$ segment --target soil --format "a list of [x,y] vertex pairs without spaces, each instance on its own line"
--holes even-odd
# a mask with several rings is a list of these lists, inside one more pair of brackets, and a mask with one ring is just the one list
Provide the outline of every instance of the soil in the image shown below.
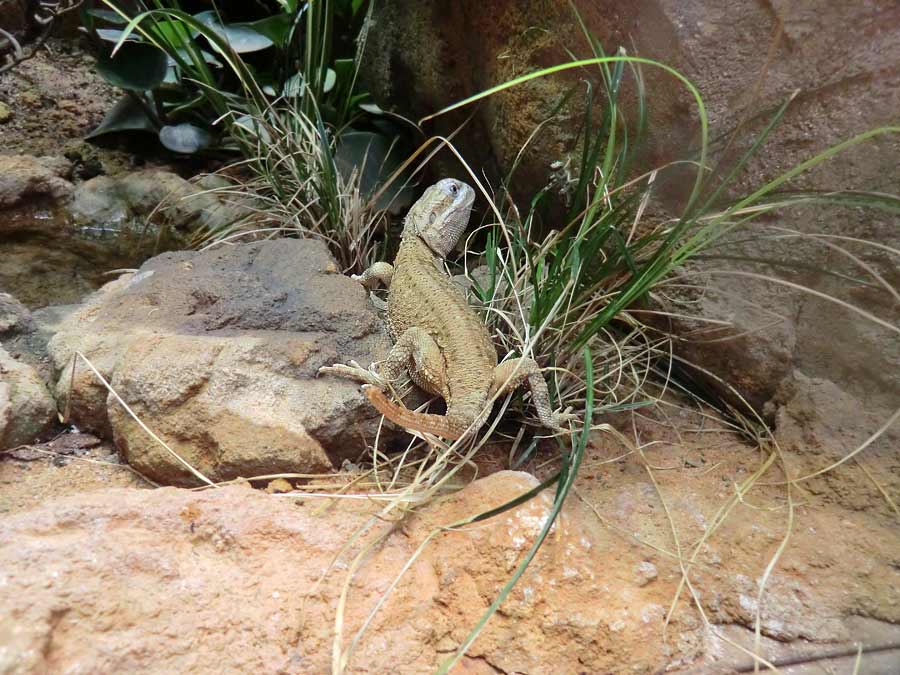
[[110,442],[103,442],[92,435],[74,432],[64,434],[49,442],[8,450],[0,454],[0,518],[31,509],[67,495],[113,487],[125,487],[139,489],[150,487],[150,483],[140,477],[119,459],[115,448]]
[[118,91],[106,83],[93,70],[94,59],[83,51],[71,40],[52,40],[33,57],[0,76],[0,100],[9,110],[8,120],[0,123],[0,146],[6,154],[63,155],[71,141],[79,141],[97,125],[119,97]]
[[[786,658],[799,653],[822,653],[836,646],[812,643],[900,644],[900,590],[897,566],[900,561],[900,536],[895,509],[858,465],[849,463],[828,473],[829,489],[823,490],[811,480],[792,488],[793,513],[777,461],[700,548],[690,579],[709,622],[704,633],[704,660],[686,665],[685,673],[731,672],[752,660],[727,640],[752,649],[759,582],[783,540],[788,542],[771,571],[762,596],[761,643],[768,658]],[[734,497],[737,486],[759,469],[766,457],[715,415],[683,410],[654,419],[637,415],[619,425],[626,436],[638,435],[645,449],[641,458],[608,434],[594,442],[584,463],[575,488],[605,526],[619,535],[625,548],[637,547],[652,566],[661,608],[669,609],[682,573],[673,555],[681,547],[682,556],[690,558],[721,507]],[[890,495],[897,495],[900,478],[893,448],[889,446],[865,455],[865,468]],[[830,460],[801,447],[798,451],[783,451],[793,476],[807,473],[794,467],[821,468]],[[896,673],[900,650],[863,658],[863,672]],[[839,659],[784,672],[849,672]],[[681,596],[674,618],[691,606],[694,619],[703,621],[686,590]],[[852,449],[851,435],[834,439]]]

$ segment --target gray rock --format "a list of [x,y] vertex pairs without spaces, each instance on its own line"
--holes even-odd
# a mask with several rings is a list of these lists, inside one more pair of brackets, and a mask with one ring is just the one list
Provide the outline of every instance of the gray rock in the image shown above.
[[[252,214],[244,205],[236,204],[208,191],[212,186],[221,187],[221,183],[210,179],[194,184],[169,171],[157,170],[146,170],[114,176],[98,176],[83,183],[75,190],[70,208],[74,222],[84,230],[100,236],[106,233],[118,233],[124,228],[137,229],[149,235],[152,241],[159,228],[163,228],[164,233],[176,238],[184,236],[199,228],[216,229],[238,222]],[[148,231],[148,225],[154,226]]]
[[194,466],[213,480],[289,471],[323,471],[357,456],[375,433],[378,417],[354,384],[334,378],[315,378],[319,366],[355,358],[364,364],[385,356],[389,343],[362,287],[339,273],[324,244],[315,241],[283,240],[224,247],[201,253],[167,253],[147,261],[137,273],[126,275],[102,288],[82,308],[65,320],[48,347],[59,374],[56,389],[61,407],[71,400],[72,421],[79,426],[113,438],[126,459],[137,469],[158,481],[186,484],[197,480],[166,450],[147,435],[80,358],[72,375],[74,352],[84,354],[139,418]]
[[0,450],[32,442],[52,424],[56,415],[55,404],[39,375],[29,366],[13,359],[7,351],[0,346]]
[[31,314],[27,308],[14,297],[7,293],[0,292],[0,339],[7,339],[32,331],[34,326]]
[[767,403],[774,395],[783,379],[793,369],[793,353],[796,342],[793,322],[764,308],[783,300],[773,296],[763,283],[750,283],[742,296],[710,289],[711,280],[698,273],[694,265],[692,273],[683,284],[694,288],[683,289],[677,288],[666,293],[666,301],[655,304],[653,308],[669,315],[649,314],[640,316],[663,332],[675,335],[673,351],[677,359],[676,368],[682,379],[690,380],[696,389],[710,395],[716,400],[724,400],[744,415],[753,415],[753,411],[763,412]]

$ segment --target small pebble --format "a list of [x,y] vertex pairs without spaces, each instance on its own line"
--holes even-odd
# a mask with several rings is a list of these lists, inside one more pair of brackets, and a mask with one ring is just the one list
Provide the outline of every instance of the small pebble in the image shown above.
[[293,487],[290,482],[283,478],[277,478],[267,483],[266,492],[271,494],[276,493],[286,493],[292,491]]
[[644,587],[656,579],[658,575],[657,567],[652,563],[648,561],[643,561],[637,565],[635,569],[636,582],[639,587]]

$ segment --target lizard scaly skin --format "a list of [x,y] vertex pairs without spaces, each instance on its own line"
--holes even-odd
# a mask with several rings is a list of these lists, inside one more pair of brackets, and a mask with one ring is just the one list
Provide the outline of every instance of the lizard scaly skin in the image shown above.
[[[394,346],[377,373],[360,367],[354,363],[321,368],[320,372],[364,381],[366,396],[385,417],[407,428],[455,439],[480,428],[490,411],[487,402],[498,390],[507,391],[528,380],[541,422],[558,431],[560,417],[552,412],[545,382],[536,363],[530,359],[516,359],[497,365],[497,354],[484,323],[468,304],[462,289],[445,274],[441,265],[443,259],[453,248],[465,229],[474,199],[474,192],[470,186],[452,179],[444,179],[428,189],[413,206],[406,217],[402,240],[393,266],[378,262],[356,278],[369,288],[378,282],[388,284],[387,323]],[[414,412],[390,400],[384,392],[385,382],[397,380],[406,370],[414,382],[428,392],[443,397],[448,405],[445,416]]]

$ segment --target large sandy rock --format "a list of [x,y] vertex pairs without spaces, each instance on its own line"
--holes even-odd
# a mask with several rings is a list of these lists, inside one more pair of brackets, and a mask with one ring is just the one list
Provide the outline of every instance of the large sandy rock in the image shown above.
[[[756,186],[832,145],[874,127],[896,124],[900,101],[900,11],[895,0],[856,3],[790,2],[724,3],[707,0],[650,0],[638,3],[574,1],[588,29],[613,53],[621,44],[631,53],[661,61],[681,70],[700,89],[710,116],[711,138],[742,128],[746,137],[732,144],[726,163],[737,159],[770,117],[759,111],[773,111],[796,90],[801,91],[764,147],[750,163],[737,193]],[[524,73],[592,54],[567,0],[527,3],[513,1],[444,3],[433,0],[403,0],[375,5],[376,30],[370,31],[363,68],[365,84],[383,104],[415,119]],[[854,396],[878,408],[892,409],[900,393],[900,343],[895,334],[821,299],[755,280],[718,274],[710,279],[721,295],[700,318],[734,322],[732,345],[710,345],[723,331],[694,332],[697,325],[686,325],[684,335],[698,344],[676,343],[683,356],[735,385],[759,410],[779,385],[778,376],[798,367],[810,377],[831,379]],[[538,79],[431,122],[429,129],[446,135],[472,113],[466,132],[455,139],[469,163],[498,178],[518,163],[512,188],[524,206],[557,173],[555,185],[565,188],[564,173],[577,173],[582,80],[593,80],[595,94],[602,89],[596,69],[583,69],[560,76]],[[898,321],[896,301],[848,258],[820,241],[761,237],[724,251],[730,258],[704,263],[703,270],[734,268],[734,257],[775,260],[779,265],[752,268],[763,275],[789,270],[791,280],[841,297],[890,322]],[[676,80],[649,65],[642,68],[648,98],[649,136],[640,161],[652,169],[690,154],[697,137],[697,118],[690,97]],[[792,188],[826,191],[837,188],[897,192],[897,135],[863,144],[791,183]],[[767,224],[808,232],[868,239],[900,247],[900,223],[896,217],[860,209],[792,209]],[[897,260],[881,249],[849,245],[855,254],[897,286]],[[658,179],[656,195],[676,212],[691,189],[689,175]],[[578,92],[548,125],[572,86]],[[869,286],[850,280],[865,277]],[[706,385],[717,388],[715,376]],[[529,138],[540,123],[541,133]]]
[[144,431],[75,353],[82,352],[138,417],[195,467],[214,480],[287,471],[323,471],[359,454],[374,434],[378,417],[353,382],[314,377],[320,366],[350,359],[368,363],[387,354],[388,340],[362,286],[339,273],[324,244],[315,241],[281,240],[221,248],[201,253],[168,253],[149,260],[138,271],[109,284],[63,322],[48,347],[58,371],[57,396],[63,406],[70,405],[74,424],[113,438],[126,459],[136,468],[159,481],[181,483],[196,481],[176,459]]
[[12,358],[6,350],[0,347],[0,450],[32,442],[53,423],[56,416],[56,407],[54,401],[37,372],[30,366]]
[[[0,525],[0,568],[5,572],[0,591],[0,666],[3,672],[251,672],[330,673],[335,612],[354,546],[332,567],[332,560],[370,518],[371,507],[355,500],[321,512],[319,500],[297,502],[236,486],[198,493],[169,488],[152,491],[112,489],[64,499],[40,509],[8,517]],[[609,673],[629,662],[632,672],[649,672],[672,658],[690,659],[699,644],[700,626],[672,625],[680,644],[667,646],[658,638],[665,609],[649,599],[646,576],[612,580],[600,564],[611,539],[582,507],[569,508],[518,586],[470,650],[462,672]],[[548,492],[486,523],[435,537],[400,580],[349,658],[348,673],[432,673],[463,639],[529,547],[548,514],[552,492]],[[536,478],[506,471],[477,482],[450,498],[434,504],[391,533],[391,523],[379,523],[363,539],[386,533],[386,539],[365,558],[349,590],[340,641],[344,650],[371,610],[433,529],[501,504],[536,486]]]

